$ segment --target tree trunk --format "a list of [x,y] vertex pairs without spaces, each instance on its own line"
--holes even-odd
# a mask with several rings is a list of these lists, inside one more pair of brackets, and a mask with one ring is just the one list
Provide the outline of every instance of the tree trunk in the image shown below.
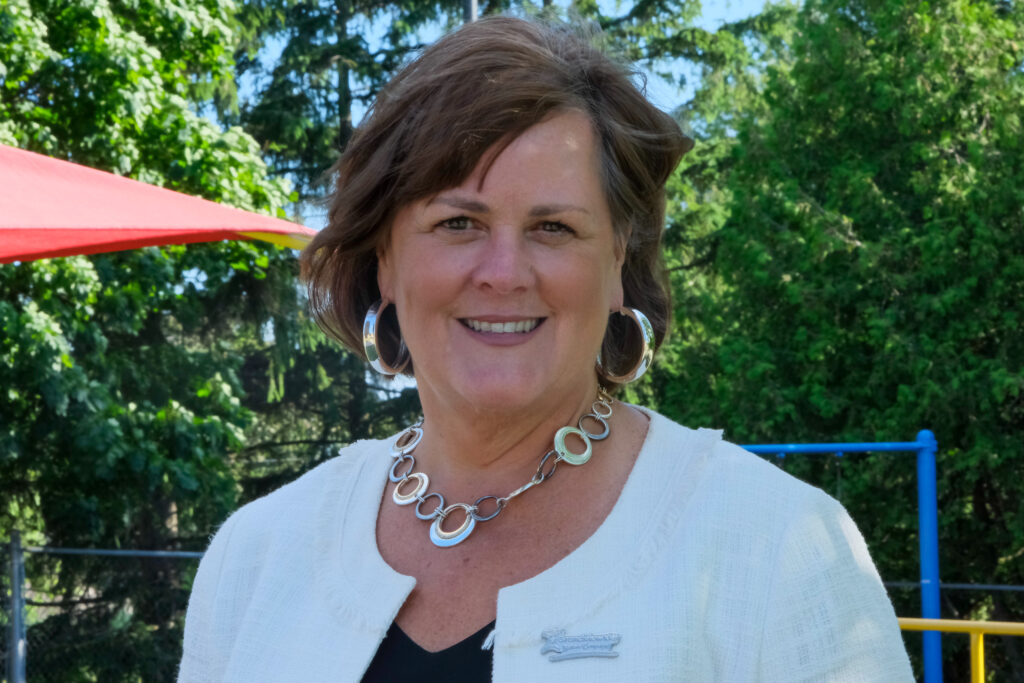
[[350,83],[350,69],[348,65],[348,42],[349,38],[348,23],[352,17],[352,7],[349,0],[335,0],[336,31],[339,56],[337,63],[338,72],[337,77],[339,126],[337,136],[337,148],[339,152],[343,151],[347,145],[353,132],[352,117],[352,95]]

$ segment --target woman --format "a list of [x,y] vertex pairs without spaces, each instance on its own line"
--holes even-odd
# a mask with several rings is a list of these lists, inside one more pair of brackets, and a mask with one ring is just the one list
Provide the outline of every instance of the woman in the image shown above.
[[885,681],[912,680],[893,613],[858,531],[836,502],[708,431],[683,428],[649,410],[616,402],[605,392],[642,374],[668,326],[670,307],[658,256],[666,179],[691,144],[672,119],[647,103],[626,72],[567,31],[509,18],[492,18],[461,28],[427,50],[384,89],[336,168],[338,180],[328,226],[302,255],[313,307],[323,327],[350,348],[364,351],[377,371],[415,375],[424,419],[387,442],[360,442],[294,483],[232,515],[215,537],[197,576],[187,621],[181,681],[330,681],[385,680],[606,681]]

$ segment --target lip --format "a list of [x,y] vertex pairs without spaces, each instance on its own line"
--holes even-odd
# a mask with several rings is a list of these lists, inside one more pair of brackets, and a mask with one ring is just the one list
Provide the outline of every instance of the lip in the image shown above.
[[485,317],[469,317],[459,319],[462,324],[478,332],[505,334],[524,334],[530,332],[542,321],[543,317],[531,317],[527,318],[517,317],[483,316]]
[[[469,316],[457,319],[461,328],[475,338],[491,345],[508,346],[517,345],[532,339],[543,326],[547,319],[546,317],[522,316],[484,315],[486,316]],[[490,323],[513,323],[536,320],[537,324],[533,329],[523,332],[495,332],[478,330],[470,326],[468,320]]]

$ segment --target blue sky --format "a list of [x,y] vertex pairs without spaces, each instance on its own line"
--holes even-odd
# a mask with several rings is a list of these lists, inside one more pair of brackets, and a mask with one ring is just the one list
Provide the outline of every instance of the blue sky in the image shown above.
[[[696,24],[708,30],[715,30],[725,23],[745,18],[760,12],[766,3],[766,0],[732,0],[716,1],[712,0],[703,3],[703,12]],[[663,109],[670,110],[686,99],[690,93],[681,93],[672,85],[657,77],[651,77],[648,83],[648,94],[653,103]],[[279,41],[270,41],[262,55],[262,60],[269,68],[275,62],[283,48],[283,43]],[[258,85],[244,76],[239,85],[240,95],[243,100],[250,99]],[[620,6],[624,3],[613,0],[601,0],[602,9],[609,13],[614,12],[616,4]],[[423,38],[428,41],[435,39],[440,32],[440,27],[432,27],[424,32]],[[352,116],[357,124],[363,112],[363,108],[357,104]],[[380,35],[384,31],[382,27],[366,26],[367,33]]]
[[[702,14],[696,23],[707,30],[717,30],[722,24],[751,16],[761,11],[767,0],[732,0],[716,1],[704,1]],[[691,77],[685,91],[657,76],[649,75],[647,86],[647,94],[652,103],[666,111],[672,110],[691,97],[695,79]],[[305,206],[302,211],[305,224],[315,228],[321,227],[325,220],[323,207]],[[265,64],[271,66],[278,57],[284,45],[278,41],[270,41],[262,56]],[[240,83],[240,95],[243,100],[251,99],[258,84],[244,77]],[[619,6],[619,13],[623,4],[628,5],[628,1],[600,0],[603,10],[610,14]],[[434,40],[440,34],[441,26],[429,28],[421,33],[424,41]],[[366,108],[356,102],[352,112],[354,123],[358,123]],[[383,27],[365,26],[369,41],[373,42],[375,31],[378,36],[383,32]],[[685,71],[685,64],[680,64],[674,71]]]
[[760,11],[765,4],[764,0],[728,0],[724,2],[705,2],[703,14],[699,24],[706,29],[715,29],[723,23],[729,22],[748,17]]
[[[697,24],[707,30],[717,30],[722,24],[749,17],[761,11],[767,0],[730,0],[718,1],[710,0],[703,3],[703,12]],[[677,88],[658,77],[650,77],[648,81],[648,96],[655,105],[665,110],[673,109],[692,94],[692,82],[687,92],[681,93]],[[629,4],[613,0],[600,0],[602,10],[610,14],[614,13],[617,4],[621,10],[622,4]],[[353,115],[356,123],[363,111],[354,111]],[[433,40],[435,36],[425,35],[425,40]],[[432,31],[439,34],[440,27]]]
[[[723,2],[703,2],[703,12],[696,25],[710,31],[717,30],[722,24],[744,19],[760,12],[766,4],[765,0],[727,0]],[[673,109],[693,95],[693,78],[684,92],[660,78],[652,76],[648,78],[647,90],[648,98],[658,107],[667,111]]]

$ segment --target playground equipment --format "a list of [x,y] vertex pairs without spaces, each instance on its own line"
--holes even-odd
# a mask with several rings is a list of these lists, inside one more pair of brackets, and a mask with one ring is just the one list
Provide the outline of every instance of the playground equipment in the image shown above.
[[939,631],[961,633],[970,633],[971,683],[985,683],[984,640],[984,634],[1024,636],[1024,623],[988,621],[908,618],[899,618],[901,629],[914,631],[935,632]]
[[180,244],[228,239],[256,239],[300,249],[312,239],[315,231],[295,223],[231,207],[84,166],[0,144],[0,263],[79,254],[88,254],[167,244]]

